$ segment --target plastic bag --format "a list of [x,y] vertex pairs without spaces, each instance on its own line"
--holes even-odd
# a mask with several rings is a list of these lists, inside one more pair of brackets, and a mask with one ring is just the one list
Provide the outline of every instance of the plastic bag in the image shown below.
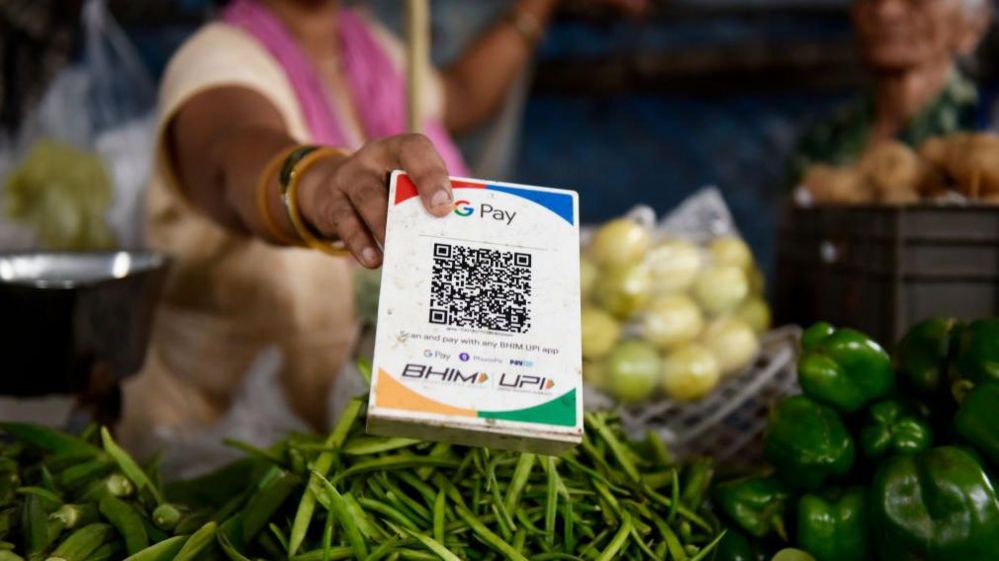
[[263,351],[249,367],[241,385],[234,393],[231,404],[224,417],[210,426],[200,427],[185,426],[177,430],[167,427],[157,427],[143,445],[143,449],[160,451],[162,473],[168,480],[195,477],[244,456],[245,452],[223,445],[223,439],[234,439],[265,448],[292,432],[308,430],[305,423],[292,412],[277,379],[277,374],[283,356],[276,346]]
[[688,197],[675,209],[660,220],[657,226],[658,233],[662,236],[676,237],[700,244],[705,244],[716,238],[724,236],[739,236],[739,231],[719,189],[715,187],[707,187]]
[[[264,449],[292,433],[310,431],[306,423],[293,412],[277,379],[283,356],[277,346],[264,350],[250,366],[241,385],[233,395],[232,402],[224,417],[212,425],[199,428],[186,426],[179,431],[161,427],[154,430],[143,448],[160,451],[162,474],[168,479],[184,479],[198,476],[244,456],[244,452],[224,445],[224,439],[235,439]],[[367,393],[368,386],[354,365],[348,360],[341,369],[328,395],[329,419],[337,419],[349,401],[356,396]]]
[[588,410],[613,409],[619,413],[625,430],[638,439],[648,430],[660,435],[679,458],[705,453],[720,458],[753,459],[770,404],[796,387],[795,364],[797,328],[769,329],[769,310],[763,298],[763,280],[718,189],[706,188],[689,197],[669,214],[658,220],[651,208],[640,206],[627,213],[614,229],[592,228],[585,238],[582,265],[583,310],[584,402]]
[[[0,187],[5,212],[0,220],[0,247],[23,249],[40,245],[49,249],[97,249],[105,246],[138,247],[142,245],[142,196],[151,164],[156,91],[154,81],[145,69],[135,49],[108,12],[105,0],[88,0],[82,12],[84,34],[82,63],[62,70],[53,80],[36,110],[24,123],[17,137],[0,139],[0,174],[7,180],[26,164],[51,168],[42,173],[20,175],[15,208],[10,208],[11,187]],[[60,183],[62,174],[73,173],[73,166],[37,160],[39,146],[46,150],[58,145],[64,154],[75,154],[73,160],[79,162],[95,157],[105,169],[74,178],[76,185],[59,194],[50,193],[54,184]],[[83,192],[99,192],[105,180],[112,194],[99,209]],[[107,235],[92,235],[100,225],[108,230]]]
[[762,297],[762,278],[751,252],[741,237],[718,189],[709,188],[696,193],[658,222],[652,209],[641,205],[622,217],[593,230],[584,245],[582,264],[584,378],[625,402],[646,402],[666,396],[675,400],[690,401],[704,398],[723,380],[744,371],[760,350],[759,335],[769,328],[769,310]]

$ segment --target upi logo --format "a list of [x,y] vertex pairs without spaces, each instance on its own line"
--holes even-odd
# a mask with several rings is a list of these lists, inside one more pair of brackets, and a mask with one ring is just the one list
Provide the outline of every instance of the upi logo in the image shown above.
[[499,386],[517,389],[523,389],[539,391],[545,391],[550,390],[555,386],[555,382],[550,378],[531,375],[510,375],[504,372],[500,377],[498,382]]

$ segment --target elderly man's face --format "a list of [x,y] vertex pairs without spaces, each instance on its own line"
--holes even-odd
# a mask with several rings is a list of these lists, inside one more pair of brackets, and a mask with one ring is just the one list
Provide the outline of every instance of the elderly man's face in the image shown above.
[[987,21],[987,12],[983,10],[977,15],[970,13],[960,0],[856,0],[852,11],[853,21],[860,40],[864,57],[872,67],[886,71],[907,69],[935,59],[948,58],[973,50]]

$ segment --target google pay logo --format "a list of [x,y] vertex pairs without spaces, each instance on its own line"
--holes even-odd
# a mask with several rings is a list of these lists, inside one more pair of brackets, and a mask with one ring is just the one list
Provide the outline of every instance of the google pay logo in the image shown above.
[[473,214],[474,208],[470,206],[470,201],[466,200],[458,200],[454,202],[454,214],[463,217],[467,217]]

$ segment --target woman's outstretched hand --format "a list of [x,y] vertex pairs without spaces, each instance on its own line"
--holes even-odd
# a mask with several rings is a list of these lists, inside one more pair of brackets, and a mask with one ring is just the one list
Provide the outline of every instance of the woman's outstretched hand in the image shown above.
[[416,186],[424,206],[432,214],[441,218],[453,209],[453,200],[448,173],[443,160],[426,137],[418,134],[404,134],[368,142],[350,157],[328,159],[310,168],[300,180],[299,206],[306,221],[325,237],[341,239],[357,260],[365,267],[375,268],[381,265],[388,206],[388,178],[392,170],[400,169],[408,173]]

